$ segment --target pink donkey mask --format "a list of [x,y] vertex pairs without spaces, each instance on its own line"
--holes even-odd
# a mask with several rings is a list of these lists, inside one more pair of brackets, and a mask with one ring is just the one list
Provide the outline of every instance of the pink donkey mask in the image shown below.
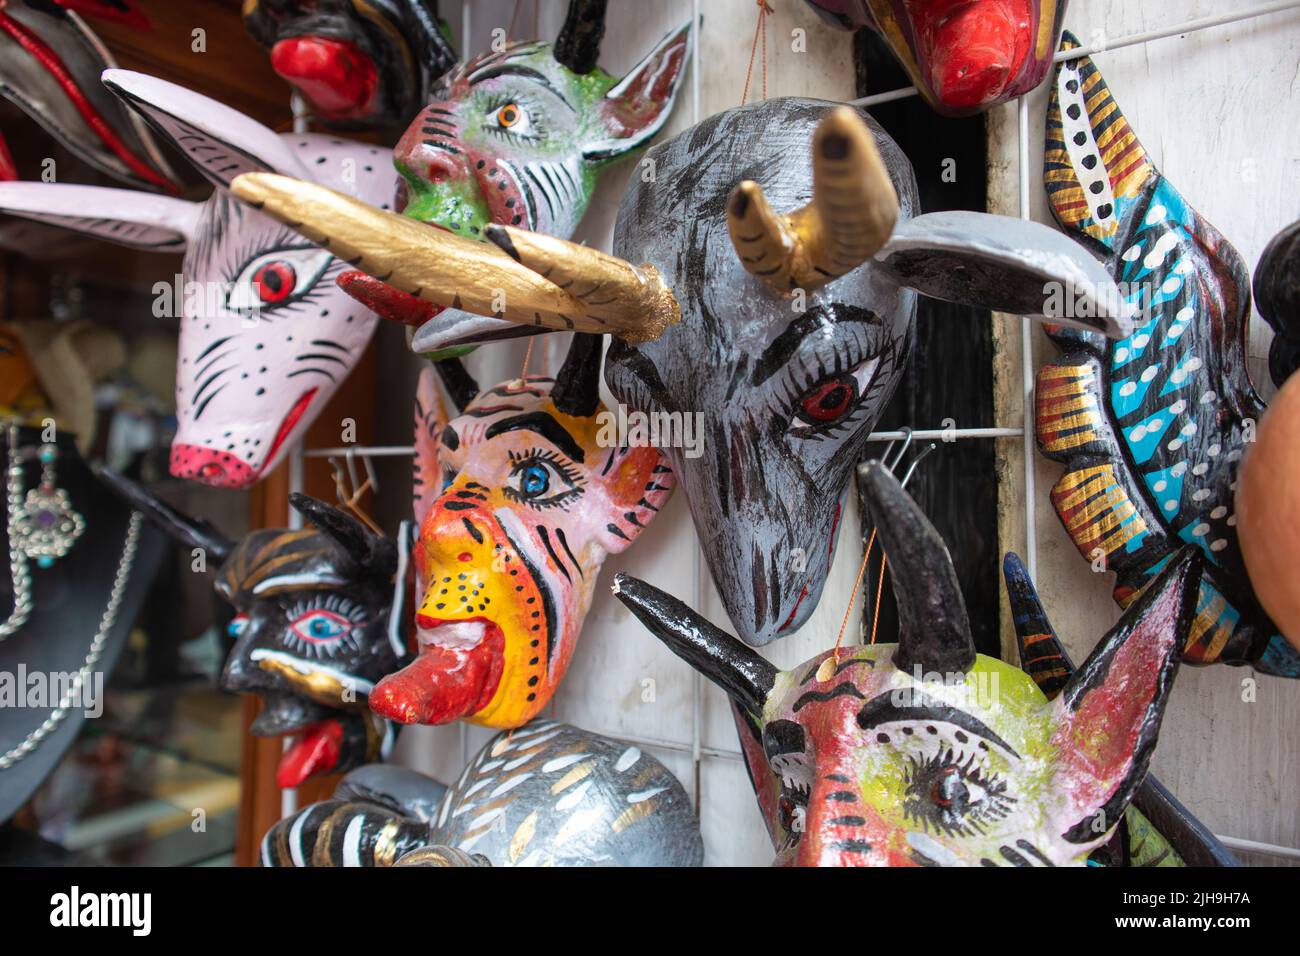
[[233,197],[226,188],[241,172],[269,171],[306,179],[388,209],[397,179],[387,149],[322,134],[279,134],[221,103],[172,83],[128,70],[107,70],[102,79],[217,187],[206,201],[198,203],[122,189],[32,182],[0,182],[0,211],[59,226],[133,248],[186,254],[179,281],[156,283],[155,312],[181,315],[176,391],[178,430],[171,451],[171,474],[221,487],[247,487],[272,470],[315,418],[357,362],[374,329],[376,317],[340,290],[334,281],[346,264]]

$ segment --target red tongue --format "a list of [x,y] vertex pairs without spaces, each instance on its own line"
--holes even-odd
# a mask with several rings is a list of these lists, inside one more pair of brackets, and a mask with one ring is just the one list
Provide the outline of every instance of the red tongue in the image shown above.
[[494,642],[486,638],[473,649],[449,648],[433,645],[423,646],[416,660],[403,669],[382,679],[369,696],[370,709],[378,715],[401,723],[443,724],[474,714],[488,704],[498,684],[502,668],[501,648],[488,646]]
[[277,784],[284,789],[291,789],[300,785],[311,776],[330,772],[337,765],[341,751],[343,732],[341,722],[334,720],[326,720],[310,726],[281,758],[277,772]]
[[271,63],[275,72],[300,90],[322,117],[329,119],[364,119],[374,97],[377,84],[377,72],[369,57],[351,42],[318,36],[306,35],[278,41],[271,50]]
[[384,319],[416,327],[443,311],[442,307],[429,303],[358,270],[348,270],[339,275],[335,283],[347,294]]

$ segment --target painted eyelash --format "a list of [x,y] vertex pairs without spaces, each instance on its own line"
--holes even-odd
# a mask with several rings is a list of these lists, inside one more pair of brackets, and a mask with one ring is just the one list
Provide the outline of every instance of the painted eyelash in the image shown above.
[[523,453],[508,451],[508,457],[512,466],[512,477],[519,464],[541,461],[551,464],[560,474],[570,487],[545,499],[528,499],[508,484],[501,487],[502,495],[513,501],[539,511],[559,508],[567,513],[569,504],[584,495],[586,480],[566,458],[552,451],[535,448]]
[[552,464],[570,484],[579,488],[585,486],[586,479],[566,457],[552,450],[533,447],[525,452],[508,451],[508,457],[512,465],[516,465],[521,462],[539,460]]
[[541,141],[546,138],[546,129],[543,119],[544,111],[536,107],[535,103],[525,96],[505,93],[495,93],[488,99],[485,116],[489,119],[503,106],[513,103],[526,113],[534,131],[527,135],[518,134],[490,123],[485,123],[483,129],[490,133],[511,141],[529,143]]
[[791,434],[803,441],[824,441],[852,431],[870,404],[870,400],[887,382],[896,364],[896,356],[893,349],[889,347],[879,353],[853,361],[837,347],[833,370],[828,369],[823,359],[817,355],[819,372],[815,372],[808,366],[806,357],[800,357],[800,365],[804,373],[806,384],[799,385],[791,375],[787,376],[781,401],[780,415],[785,419],[793,418],[799,401],[808,390],[831,375],[847,374],[861,365],[874,359],[879,363],[864,391],[855,398],[852,410],[839,420],[824,426],[806,425]]
[[322,594],[299,600],[285,610],[287,619],[291,622],[312,610],[327,610],[346,618],[350,623],[357,624],[363,623],[365,619],[364,608],[344,596],[334,593]]
[[[988,824],[1005,818],[1018,800],[1007,793],[1008,783],[998,775],[976,765],[977,753],[973,751],[963,759],[960,753],[949,747],[928,758],[916,755],[909,756],[909,766],[904,779],[906,787],[903,809],[905,817],[918,823],[928,832],[931,826],[949,836],[965,836],[984,835]],[[933,805],[928,792],[915,793],[916,789],[932,782],[937,773],[948,768],[955,768],[961,776],[962,782],[977,785],[984,793],[984,798],[971,805],[966,816],[949,820],[945,811]]]

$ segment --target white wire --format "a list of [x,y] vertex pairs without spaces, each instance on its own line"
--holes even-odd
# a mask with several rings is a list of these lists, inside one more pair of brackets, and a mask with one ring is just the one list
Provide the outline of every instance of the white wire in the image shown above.
[[[1122,37],[1111,42],[1104,41],[1089,47],[1081,47],[1067,51],[1057,51],[1053,58],[1054,63],[1150,42],[1154,40],[1184,35],[1202,30],[1255,18],[1300,7],[1300,0],[1284,0],[1232,13],[1195,19],[1172,27],[1166,27]],[[915,85],[851,100],[848,104],[863,108],[908,98],[919,93]]]

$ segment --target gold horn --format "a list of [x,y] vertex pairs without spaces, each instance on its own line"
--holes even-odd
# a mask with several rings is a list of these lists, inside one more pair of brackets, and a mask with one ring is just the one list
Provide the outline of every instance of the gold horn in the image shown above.
[[326,187],[270,173],[246,173],[235,178],[230,187],[235,196],[268,214],[355,267],[399,289],[440,306],[546,328],[599,333],[611,331],[605,319],[588,315],[580,301],[489,243],[473,241],[395,213],[384,211]]
[[811,291],[857,268],[884,246],[893,230],[899,209],[897,195],[872,133],[855,110],[841,106],[830,112],[819,124],[813,138],[813,198],[809,204],[785,216],[773,212],[757,182],[745,180],[736,186],[728,200],[728,226],[733,245],[746,270],[787,296],[797,288]]
[[581,302],[586,316],[603,323],[603,329],[631,342],[644,342],[658,338],[667,327],[680,321],[680,306],[654,266],[647,264],[637,267],[626,261],[591,248],[544,234],[494,224],[486,227],[485,236],[511,257]]

